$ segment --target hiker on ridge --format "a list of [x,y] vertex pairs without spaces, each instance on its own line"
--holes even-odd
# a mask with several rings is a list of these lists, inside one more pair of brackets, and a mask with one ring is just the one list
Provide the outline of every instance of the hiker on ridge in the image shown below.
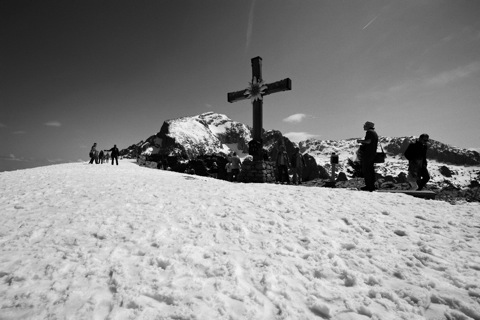
[[429,135],[427,134],[421,134],[417,140],[409,145],[404,153],[405,158],[409,161],[408,174],[407,179],[411,186],[411,190],[422,190],[426,184],[430,179],[429,173],[427,169],[427,164],[426,155],[428,147]]
[[374,160],[376,153],[378,142],[378,136],[376,132],[374,127],[374,123],[367,121],[364,125],[364,129],[366,132],[365,138],[356,141],[361,144],[360,148],[359,148],[362,171],[365,181],[365,186],[360,189],[362,190],[371,192],[375,190],[375,175]]

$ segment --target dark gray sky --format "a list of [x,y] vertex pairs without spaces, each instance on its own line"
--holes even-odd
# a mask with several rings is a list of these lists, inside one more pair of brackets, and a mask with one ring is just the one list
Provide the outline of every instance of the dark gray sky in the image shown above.
[[164,120],[211,111],[225,114],[234,120],[252,125],[252,112],[249,100],[230,104],[226,100],[227,92],[245,89],[251,79],[250,59],[260,55],[263,59],[263,78],[268,83],[290,77],[293,82],[293,90],[268,96],[264,101],[264,129],[279,129],[294,140],[312,137],[323,139],[340,139],[363,136],[362,124],[367,120],[375,122],[378,134],[386,136],[409,136],[427,132],[434,139],[459,147],[480,147],[480,89],[480,1],[408,0],[404,1],[264,0],[227,1],[223,0],[116,1],[50,1],[2,0],[0,8],[0,171],[46,163],[87,160],[90,147],[96,141],[101,148],[126,147],[158,132]]

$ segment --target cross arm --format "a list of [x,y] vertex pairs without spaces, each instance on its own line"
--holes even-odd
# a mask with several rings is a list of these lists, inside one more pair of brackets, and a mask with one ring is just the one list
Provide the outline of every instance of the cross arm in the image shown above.
[[286,78],[286,79],[275,82],[268,84],[266,84],[267,88],[262,95],[264,96],[278,92],[286,91],[292,89],[292,83],[290,78]]
[[232,92],[228,93],[227,101],[231,103],[234,102],[243,100],[247,99],[246,89],[243,90],[234,92]]

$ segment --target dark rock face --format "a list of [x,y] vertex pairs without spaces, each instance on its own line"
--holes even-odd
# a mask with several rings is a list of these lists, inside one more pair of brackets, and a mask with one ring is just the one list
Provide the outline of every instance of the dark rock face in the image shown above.
[[339,182],[344,181],[348,181],[348,179],[345,173],[344,172],[340,172],[337,177],[336,181]]
[[396,181],[399,183],[406,183],[407,181],[407,174],[403,172],[402,172],[397,176]]
[[305,163],[305,167],[303,168],[302,175],[302,181],[308,181],[316,179],[321,177],[320,171],[318,166],[317,165],[315,158],[308,154],[304,154],[303,157]]
[[442,175],[446,177],[452,177],[452,172],[448,167],[444,166],[441,166],[439,170]]

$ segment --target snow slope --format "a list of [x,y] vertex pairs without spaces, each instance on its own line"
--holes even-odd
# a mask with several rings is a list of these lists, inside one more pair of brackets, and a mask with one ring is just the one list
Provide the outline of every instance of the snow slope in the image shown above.
[[474,203],[453,206],[445,202],[424,200],[402,195],[267,184],[240,184],[141,167],[124,159],[118,166],[75,163],[0,173],[0,319],[381,319],[480,319],[480,204]]

